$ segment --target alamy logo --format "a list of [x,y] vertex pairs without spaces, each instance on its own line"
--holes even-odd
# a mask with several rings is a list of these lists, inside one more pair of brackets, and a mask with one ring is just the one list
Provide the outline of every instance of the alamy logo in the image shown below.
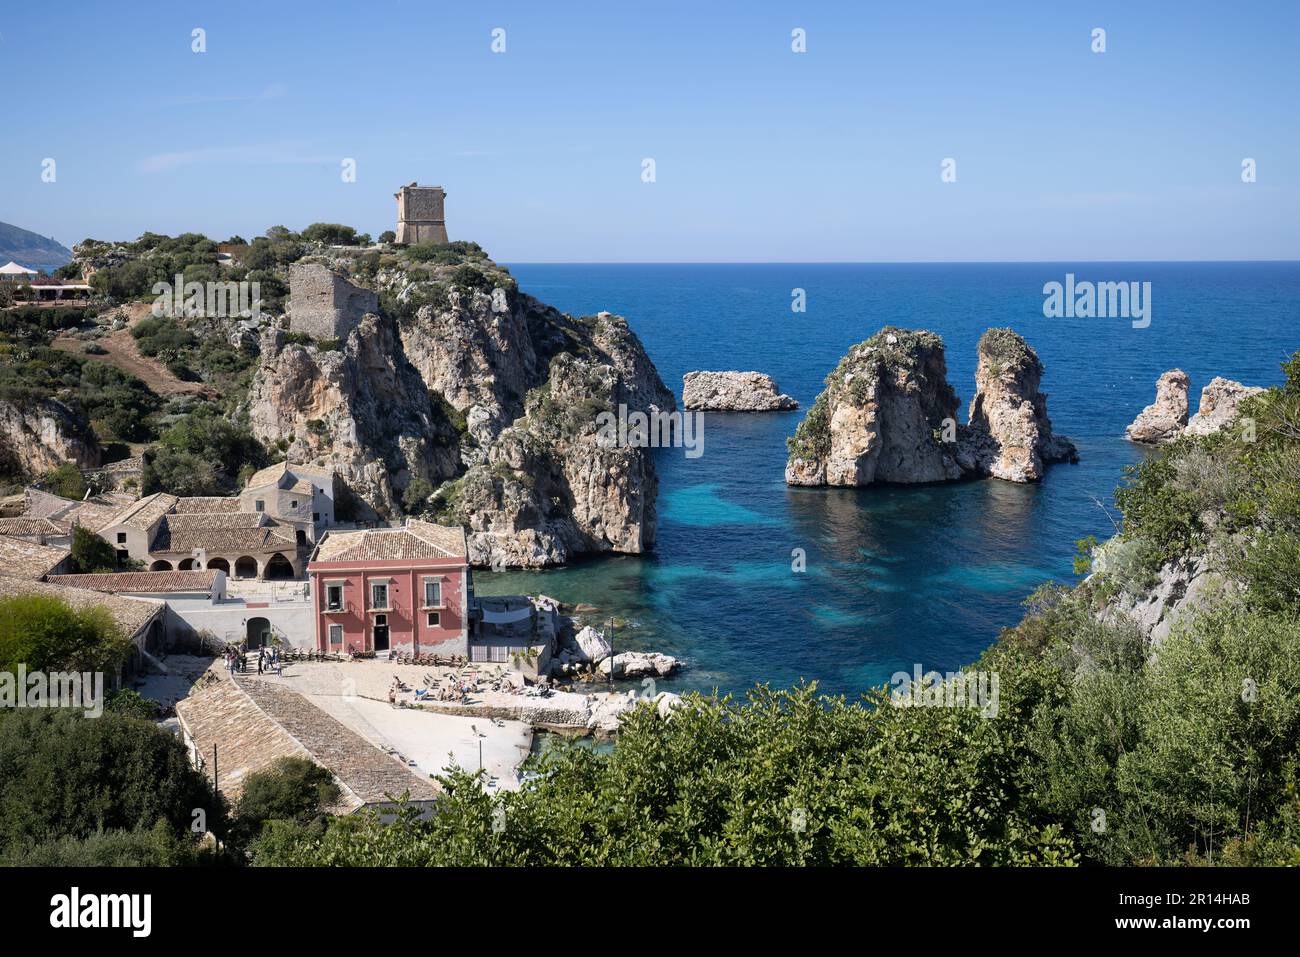
[[260,319],[261,311],[260,282],[237,282],[231,281],[185,282],[182,274],[176,274],[175,283],[158,282],[151,289],[156,298],[151,311],[155,318],[199,317]]
[[651,447],[656,448],[681,447],[685,449],[685,458],[692,459],[700,457],[704,452],[703,412],[664,412],[652,407],[650,414],[639,411],[628,412],[626,404],[619,404],[617,413],[605,410],[596,416],[597,442],[601,448]]
[[1047,282],[1042,289],[1044,296],[1043,315],[1048,318],[1132,318],[1132,328],[1145,328],[1150,325],[1152,300],[1151,281],[1107,282],[1075,281],[1074,273],[1067,273],[1064,284],[1054,281]]
[[19,664],[15,672],[0,671],[0,708],[67,708],[83,710],[87,718],[97,718],[103,714],[103,672],[59,672],[27,671],[25,664]]
[[916,663],[911,674],[901,671],[893,674],[890,681],[892,687],[891,702],[895,707],[941,707],[978,709],[984,718],[995,718],[998,712],[1000,679],[997,672],[970,671],[950,672],[945,675],[935,671],[922,673],[922,664]]
[[58,894],[51,898],[50,926],[54,928],[65,929],[90,928],[130,928],[136,938],[148,937],[151,932],[151,894],[81,894],[78,887],[73,886],[69,894]]

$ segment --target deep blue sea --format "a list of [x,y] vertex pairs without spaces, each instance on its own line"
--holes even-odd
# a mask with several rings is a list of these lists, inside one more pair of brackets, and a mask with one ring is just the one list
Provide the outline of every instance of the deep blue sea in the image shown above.
[[[1300,263],[1086,263],[1070,264],[511,265],[522,289],[574,315],[608,310],[627,316],[669,387],[680,396],[683,373],[696,369],[765,371],[804,406],[798,413],[708,414],[703,456],[688,460],[680,448],[656,451],[660,482],[658,545],[652,554],[593,559],[559,570],[477,575],[481,593],[542,592],[627,620],[615,637],[617,649],[654,649],[685,657],[690,667],[668,687],[741,693],[758,681],[784,685],[815,678],[823,691],[853,696],[914,665],[945,671],[969,662],[1022,615],[1022,601],[1045,580],[1071,581],[1075,539],[1112,533],[1113,493],[1125,467],[1145,454],[1123,439],[1123,428],[1153,397],[1156,377],[1179,366],[1192,378],[1193,412],[1201,387],[1217,374],[1260,386],[1280,382],[1280,363],[1300,345]],[[1080,464],[1053,466],[1042,484],[1023,486],[997,481],[850,490],[789,489],[784,483],[785,442],[847,348],[888,324],[936,331],[946,342],[949,378],[966,407],[973,390],[976,340],[990,326],[1010,326],[1025,336],[1043,360],[1050,419],[1079,446]],[[1152,322],[1136,330],[1127,319],[1045,319],[1043,283],[1064,280],[1069,271],[1079,280],[1152,282]],[[806,290],[807,312],[790,310],[794,288]],[[793,549],[806,551],[807,572],[791,571]]]

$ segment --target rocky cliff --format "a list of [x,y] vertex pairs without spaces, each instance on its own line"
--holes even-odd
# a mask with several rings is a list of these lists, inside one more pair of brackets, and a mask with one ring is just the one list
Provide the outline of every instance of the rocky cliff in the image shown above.
[[438,416],[420,376],[405,358],[392,320],[374,314],[366,316],[336,349],[286,342],[284,332],[273,328],[261,337],[261,362],[249,392],[249,427],[266,443],[280,447],[290,460],[333,466],[345,484],[374,512],[383,516],[401,515],[403,495],[420,478],[429,489],[457,474],[459,433],[447,418]]
[[786,470],[787,484],[860,486],[876,483],[919,483],[988,476],[1025,483],[1041,477],[1045,463],[1075,459],[1074,445],[1053,433],[1046,411],[1046,396],[1038,390],[1043,369],[1034,351],[1012,330],[990,330],[980,341],[977,387],[966,425],[957,425],[958,397],[947,381],[944,342],[934,333],[887,327],[851,349],[826,380],[826,386],[788,444],[791,451]]
[[782,394],[772,377],[759,372],[717,371],[696,371],[687,373],[683,378],[683,407],[689,410],[720,411],[773,411],[798,409],[798,402],[788,395]]
[[1233,423],[1239,414],[1239,406],[1245,400],[1266,390],[1260,387],[1252,387],[1221,377],[1216,377],[1202,389],[1197,413],[1187,422],[1186,435],[1203,436],[1216,432]]
[[599,412],[673,410],[676,403],[625,320],[607,313],[576,319],[519,292],[513,278],[474,247],[452,243],[431,260],[414,259],[410,252],[385,255],[373,263],[340,261],[332,265],[377,288],[382,315],[368,317],[336,354],[315,345],[274,344],[265,351],[249,402],[254,432],[268,441],[291,440],[290,456],[337,465],[342,479],[382,514],[423,513],[468,525],[471,559],[478,564],[534,567],[565,562],[579,554],[608,551],[640,553],[654,543],[657,478],[648,448],[603,448],[596,439]]
[[37,401],[24,400],[20,405],[0,399],[0,473],[16,476],[36,477],[69,461],[83,468],[97,467],[101,461],[101,451],[91,432],[71,409],[55,398]]

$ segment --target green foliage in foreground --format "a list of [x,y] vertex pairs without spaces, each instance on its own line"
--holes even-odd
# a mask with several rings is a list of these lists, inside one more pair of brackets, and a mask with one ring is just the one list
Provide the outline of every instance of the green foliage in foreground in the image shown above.
[[58,597],[46,594],[26,593],[0,600],[0,672],[12,672],[22,663],[30,670],[55,671],[104,671],[114,674],[131,651],[131,642],[107,610],[101,606],[74,608]]

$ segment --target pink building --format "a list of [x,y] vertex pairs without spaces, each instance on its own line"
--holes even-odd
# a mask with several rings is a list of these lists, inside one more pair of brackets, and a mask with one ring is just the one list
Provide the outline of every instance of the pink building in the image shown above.
[[472,588],[464,529],[409,519],[404,527],[326,532],[317,545],[307,566],[316,613],[315,637],[317,650],[340,653],[373,651],[383,656],[387,651],[468,656]]

